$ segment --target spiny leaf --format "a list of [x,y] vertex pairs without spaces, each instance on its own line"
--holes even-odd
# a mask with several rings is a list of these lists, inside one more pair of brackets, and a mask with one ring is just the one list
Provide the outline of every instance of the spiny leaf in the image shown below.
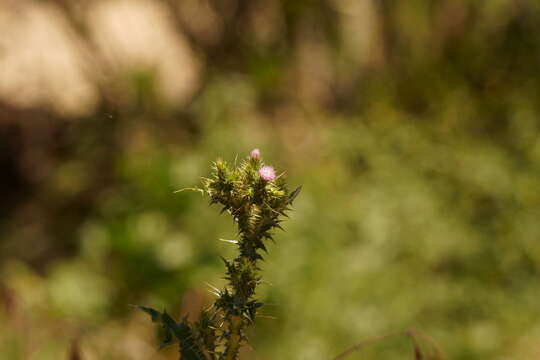
[[180,330],[178,325],[174,319],[173,319],[166,311],[161,314],[163,326],[169,329],[175,333],[175,335],[180,336]]
[[142,306],[138,306],[136,307],[150,315],[151,317],[152,322],[157,322],[161,320],[161,313],[154,309],[149,307]]
[[158,349],[158,351],[161,350],[167,346],[170,345],[174,343],[174,340],[173,335],[171,331],[167,329],[166,328],[164,332],[165,332],[163,340]]

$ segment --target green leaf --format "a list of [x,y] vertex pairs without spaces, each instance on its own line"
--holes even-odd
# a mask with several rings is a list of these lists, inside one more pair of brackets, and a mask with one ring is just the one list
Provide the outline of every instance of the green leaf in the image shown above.
[[178,337],[182,336],[182,334],[180,334],[180,330],[178,325],[175,320],[171,318],[165,310],[162,315],[162,323],[164,327],[165,328],[170,330],[171,331]]
[[173,344],[174,342],[174,340],[173,335],[171,331],[167,329],[165,329],[165,330],[164,338],[158,349],[159,350],[161,350],[167,346]]

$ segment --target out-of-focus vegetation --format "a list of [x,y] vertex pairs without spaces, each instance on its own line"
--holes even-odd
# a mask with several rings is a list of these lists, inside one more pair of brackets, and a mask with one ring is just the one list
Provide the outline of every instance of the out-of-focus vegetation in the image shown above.
[[[263,289],[268,314],[277,318],[259,320],[253,333],[253,348],[244,349],[244,359],[328,359],[362,339],[413,327],[432,337],[451,359],[533,359],[540,356],[540,76],[540,5],[533,1],[412,0],[408,1],[307,1],[181,0],[41,1],[20,0],[0,2],[0,163],[2,174],[0,213],[0,353],[4,359],[65,359],[73,339],[78,339],[83,359],[175,359],[175,350],[156,352],[153,327],[128,304],[149,304],[192,316],[212,300],[205,282],[220,286],[223,269],[218,255],[231,255],[231,248],[216,239],[235,236],[229,219],[217,216],[195,193],[172,194],[175,189],[198,184],[209,162],[220,155],[231,161],[258,146],[270,162],[287,171],[290,184],[304,184],[284,236],[279,233],[264,266],[265,278],[272,283]],[[400,359],[412,355],[408,339],[390,339],[349,358]]]

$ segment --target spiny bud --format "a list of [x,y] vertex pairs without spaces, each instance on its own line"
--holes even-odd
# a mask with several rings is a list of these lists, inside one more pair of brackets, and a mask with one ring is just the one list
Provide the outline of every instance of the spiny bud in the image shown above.
[[255,159],[259,159],[261,158],[261,154],[259,149],[257,148],[253,149],[250,153],[250,158]]

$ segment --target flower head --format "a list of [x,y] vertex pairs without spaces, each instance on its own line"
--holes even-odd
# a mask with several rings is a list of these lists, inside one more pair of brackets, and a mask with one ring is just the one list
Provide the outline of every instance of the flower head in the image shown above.
[[273,181],[276,177],[275,171],[273,167],[269,166],[262,166],[259,170],[258,172],[261,178],[266,181]]
[[261,154],[259,149],[257,148],[255,149],[253,149],[250,153],[250,158],[255,159],[259,159],[261,158]]

